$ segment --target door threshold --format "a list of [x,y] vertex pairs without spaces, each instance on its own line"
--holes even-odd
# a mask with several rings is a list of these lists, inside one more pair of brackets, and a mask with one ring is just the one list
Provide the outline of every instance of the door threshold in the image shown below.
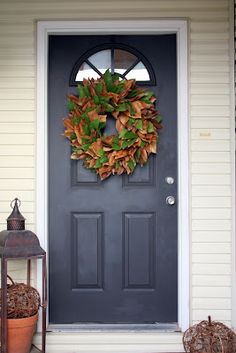
[[48,332],[105,332],[110,331],[115,332],[149,332],[153,331],[164,332],[179,332],[181,331],[177,323],[164,323],[142,324],[113,324],[83,323],[79,323],[77,324],[49,324],[47,331]]

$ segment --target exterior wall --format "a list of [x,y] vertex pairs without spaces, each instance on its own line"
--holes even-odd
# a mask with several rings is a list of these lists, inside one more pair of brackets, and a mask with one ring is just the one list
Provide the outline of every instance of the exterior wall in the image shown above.
[[[36,127],[36,20],[146,19],[153,18],[189,18],[189,95],[190,109],[189,120],[190,124],[191,198],[190,206],[191,230],[190,267],[191,271],[190,302],[191,324],[204,319],[210,314],[215,319],[231,325],[232,315],[232,249],[233,245],[232,194],[232,177],[233,173],[232,150],[232,87],[230,49],[230,2],[226,0],[152,0],[140,1],[122,0],[118,2],[112,0],[70,1],[56,0],[2,0],[0,7],[0,183],[0,228],[4,229],[6,224],[5,220],[9,213],[9,202],[16,196],[22,200],[22,212],[27,219],[27,227],[34,231],[36,222],[35,217],[35,209]],[[52,334],[49,338],[49,353],[56,351],[56,341],[60,346],[60,351],[69,351],[70,344],[76,341],[80,347],[79,351],[88,350],[88,336],[91,342],[102,342],[115,345],[114,350],[128,350],[126,346],[122,348],[119,333],[111,336],[81,333],[76,335],[60,334]],[[181,336],[177,334],[162,334],[158,335],[150,333],[146,343],[135,348],[140,351],[148,349],[158,351],[181,351]],[[134,350],[134,346],[131,342],[137,342],[137,334],[125,333],[129,350]],[[23,276],[21,263],[13,263],[12,268],[15,272],[14,277],[20,280]]]

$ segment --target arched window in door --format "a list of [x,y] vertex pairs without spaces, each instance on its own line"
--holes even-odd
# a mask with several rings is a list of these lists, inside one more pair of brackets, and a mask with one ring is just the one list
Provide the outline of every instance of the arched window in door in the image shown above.
[[83,81],[84,78],[92,78],[96,79],[102,76],[108,68],[113,73],[117,73],[123,79],[136,79],[137,83],[143,85],[155,85],[155,76],[151,66],[147,59],[140,53],[134,49],[121,45],[112,46],[110,45],[106,47],[98,47],[82,56],[75,64],[71,74],[70,81],[70,86],[76,86]]

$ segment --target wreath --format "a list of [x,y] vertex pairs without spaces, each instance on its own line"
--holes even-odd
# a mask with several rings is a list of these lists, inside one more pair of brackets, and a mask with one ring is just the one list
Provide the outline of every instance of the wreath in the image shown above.
[[[126,80],[121,80],[118,74],[112,74],[108,69],[101,78],[96,79],[83,79],[83,85],[78,85],[78,96],[74,95],[68,95],[68,106],[69,112],[68,117],[64,118],[65,131],[64,135],[70,140],[72,148],[71,159],[84,160],[84,166],[97,172],[102,180],[107,178],[112,174],[120,175],[124,173],[129,174],[133,172],[137,164],[144,165],[151,153],[156,153],[158,138],[158,131],[161,127],[161,117],[159,113],[155,108],[154,103],[156,99],[153,92],[142,89],[136,85],[136,81],[132,79]],[[112,116],[116,121],[116,126],[117,134],[107,136],[103,133],[108,115]]]

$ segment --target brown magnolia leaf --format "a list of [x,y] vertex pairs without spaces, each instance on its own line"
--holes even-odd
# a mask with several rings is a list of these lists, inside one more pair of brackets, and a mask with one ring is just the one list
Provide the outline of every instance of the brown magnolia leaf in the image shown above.
[[108,92],[110,93],[107,93],[107,96],[112,98],[112,101],[117,104],[120,98],[121,97],[117,94],[112,92]]
[[119,176],[120,175],[124,173],[124,168],[121,166],[119,166],[117,170],[116,168],[116,172]]
[[140,159],[139,160],[141,165],[145,164],[148,158],[148,157],[147,153],[145,149],[141,149]]
[[66,119],[63,120],[64,126],[69,130],[73,131],[74,129],[73,123],[72,123],[71,119],[66,118]]
[[152,153],[156,154],[157,146],[156,141],[157,140],[153,141],[147,146],[145,148],[148,153],[148,154]]
[[118,132],[119,133],[123,130],[124,126],[121,122],[119,118],[116,120],[116,129]]
[[128,95],[128,93],[135,84],[135,80],[127,80],[126,79],[125,84],[123,91],[120,94],[120,99],[121,99]]
[[102,145],[101,139],[97,139],[97,141],[92,143],[89,149],[89,151],[95,152],[94,153],[95,155],[99,157],[100,155],[99,153],[103,146]]
[[125,126],[127,123],[129,119],[129,116],[123,112],[120,114],[119,114],[118,118],[123,125]]
[[95,108],[94,110],[88,112],[87,114],[90,120],[91,121],[95,121],[93,120],[99,119],[100,121],[99,116]]
[[110,146],[112,146],[112,142],[115,135],[110,135],[112,136],[108,136],[104,137],[104,135],[102,138],[103,144]]
[[127,155],[127,151],[125,150],[120,150],[122,151],[117,151],[116,155],[115,156],[116,161],[117,159],[121,159]]
[[92,97],[96,96],[97,95],[95,90],[94,85],[88,85],[88,88]]
[[110,153],[108,157],[108,162],[109,166],[113,166],[115,162],[115,157],[113,153]]

